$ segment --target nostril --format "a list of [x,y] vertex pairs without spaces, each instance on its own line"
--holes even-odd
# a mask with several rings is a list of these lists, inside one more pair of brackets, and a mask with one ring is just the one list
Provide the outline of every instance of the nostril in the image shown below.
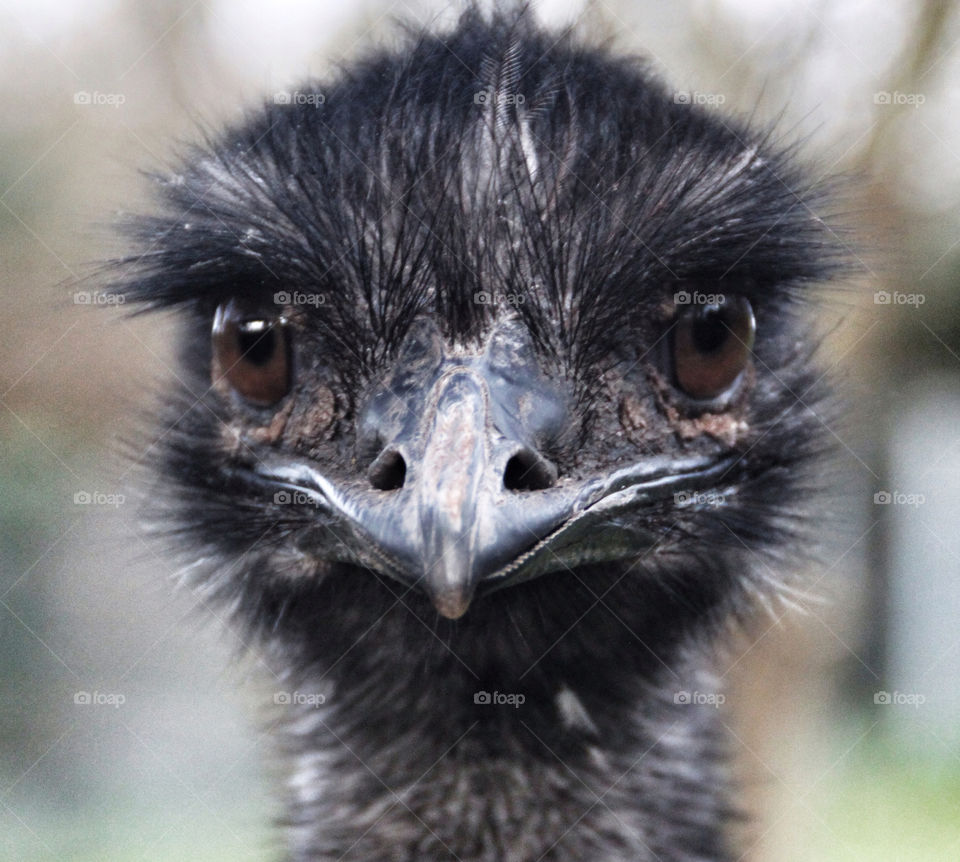
[[530,449],[524,449],[512,456],[508,461],[505,467],[503,480],[505,489],[513,491],[531,491],[542,490],[552,487],[557,481],[557,471],[555,466]]
[[406,463],[400,452],[395,449],[389,449],[381,453],[371,465],[368,471],[368,477],[371,484],[375,489],[385,491],[398,490],[404,486],[406,471]]

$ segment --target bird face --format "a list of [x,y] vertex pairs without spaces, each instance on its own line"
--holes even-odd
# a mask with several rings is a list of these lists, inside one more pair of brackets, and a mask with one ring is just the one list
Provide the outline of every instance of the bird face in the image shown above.
[[[289,305],[264,318],[229,299],[214,312],[211,345],[212,386],[231,412],[225,422],[243,452],[233,470],[275,501],[309,513],[290,536],[298,554],[320,566],[341,563],[369,569],[427,593],[439,614],[455,620],[466,612],[474,595],[587,564],[628,561],[656,551],[664,536],[664,522],[688,504],[701,510],[714,504],[721,489],[735,487],[738,445],[746,434],[755,369],[751,358],[756,326],[750,302],[742,296],[714,296],[712,304],[668,308],[634,361],[622,357],[594,384],[592,412],[578,405],[578,381],[539,350],[523,317],[512,310],[489,315],[473,349],[447,340],[435,315],[416,315],[379,375],[364,386],[348,427],[353,456],[349,461],[316,452],[317,438],[331,426],[335,409],[330,387],[315,383],[308,332],[323,326],[324,303],[308,303],[308,315]],[[608,435],[596,433],[615,414],[617,423]],[[678,436],[693,445],[669,446]]]
[[[415,321],[383,381],[371,387],[356,417],[356,449],[376,454],[368,466],[362,457],[355,476],[339,477],[312,459],[267,453],[252,468],[256,476],[306,502],[330,519],[329,533],[309,549],[319,559],[359,563],[424,589],[442,615],[455,619],[465,612],[478,585],[491,589],[553,570],[637,555],[656,546],[657,535],[623,514],[687,493],[712,488],[734,461],[723,451],[672,458],[637,450],[631,458],[600,459],[601,469],[561,480],[557,465],[546,456],[574,431],[573,389],[545,371],[522,320],[511,318],[495,322],[478,352],[454,351],[430,317]],[[701,316],[678,327],[675,351],[679,370],[699,395],[725,396],[747,369],[753,316],[743,300],[731,315]],[[270,322],[247,323],[249,345],[244,345],[243,323],[224,346],[220,311],[215,328],[216,369],[241,398],[262,400],[267,390],[279,396],[288,373],[283,355],[288,336],[255,337],[284,325]]]
[[[167,212],[134,225],[144,249],[122,289],[132,299],[181,312],[183,398],[174,408],[165,472],[177,490],[180,529],[234,571],[211,579],[254,591],[266,583],[300,585],[339,575],[391,579],[428,598],[442,616],[456,620],[488,593],[525,582],[604,565],[670,584],[749,569],[746,558],[765,553],[802,521],[798,490],[817,449],[816,372],[810,365],[804,298],[835,266],[819,195],[789,154],[737,124],[671,99],[644,74],[599,52],[549,40],[525,25],[470,20],[451,36],[423,39],[405,55],[378,55],[329,87],[321,103],[271,105],[189,157],[179,175],[160,182]],[[473,93],[511,92],[515,99],[477,99]]]

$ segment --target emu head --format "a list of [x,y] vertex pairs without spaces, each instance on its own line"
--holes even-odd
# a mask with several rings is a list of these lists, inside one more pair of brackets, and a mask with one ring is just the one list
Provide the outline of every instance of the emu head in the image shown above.
[[423,37],[402,51],[373,54],[331,82],[306,84],[188,153],[177,173],[157,179],[164,210],[133,226],[140,244],[120,291],[152,308],[173,309],[182,321],[180,395],[171,407],[162,474],[174,497],[173,517],[210,589],[265,629],[311,625],[297,607],[338,614],[299,600],[334,582],[354,613],[378,588],[438,624],[462,627],[513,600],[533,610],[573,581],[571,620],[602,592],[614,605],[656,607],[664,629],[741,607],[747,593],[777,588],[769,559],[789,556],[804,524],[805,492],[821,439],[807,299],[836,266],[835,244],[819,213],[825,200],[788,149],[743,123],[674,98],[636,65],[537,31],[525,16],[487,20],[470,12],[451,34]]

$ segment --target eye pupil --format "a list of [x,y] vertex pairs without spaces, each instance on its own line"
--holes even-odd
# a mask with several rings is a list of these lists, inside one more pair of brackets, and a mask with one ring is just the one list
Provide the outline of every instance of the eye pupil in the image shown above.
[[264,366],[271,360],[277,348],[277,338],[272,324],[262,320],[241,322],[238,326],[238,343],[239,351],[245,360],[257,366]]
[[730,328],[726,325],[723,315],[722,306],[713,305],[704,307],[697,315],[692,324],[691,336],[694,347],[701,353],[713,353],[720,349],[730,336]]

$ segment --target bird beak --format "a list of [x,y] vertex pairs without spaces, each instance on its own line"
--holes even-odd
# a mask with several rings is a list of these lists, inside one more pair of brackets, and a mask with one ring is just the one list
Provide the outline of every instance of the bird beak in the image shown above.
[[484,433],[483,400],[474,383],[468,377],[451,380],[439,399],[428,436],[415,493],[424,584],[438,612],[453,620],[466,613],[482,571],[478,551],[481,545],[479,512],[491,502],[485,487],[488,483],[489,461]]
[[[520,450],[535,458],[535,454],[494,426],[490,414],[488,385],[473,371],[460,367],[443,376],[437,383],[423,421],[409,437],[394,441],[403,451],[410,468],[404,484],[396,493],[393,510],[405,510],[401,520],[379,517],[371,512],[363,521],[375,540],[414,572],[440,614],[453,620],[462,616],[469,607],[478,583],[529,548],[569,517],[569,502],[548,491],[514,491],[506,488],[504,478],[509,460]],[[544,461],[539,469],[550,469]]]

